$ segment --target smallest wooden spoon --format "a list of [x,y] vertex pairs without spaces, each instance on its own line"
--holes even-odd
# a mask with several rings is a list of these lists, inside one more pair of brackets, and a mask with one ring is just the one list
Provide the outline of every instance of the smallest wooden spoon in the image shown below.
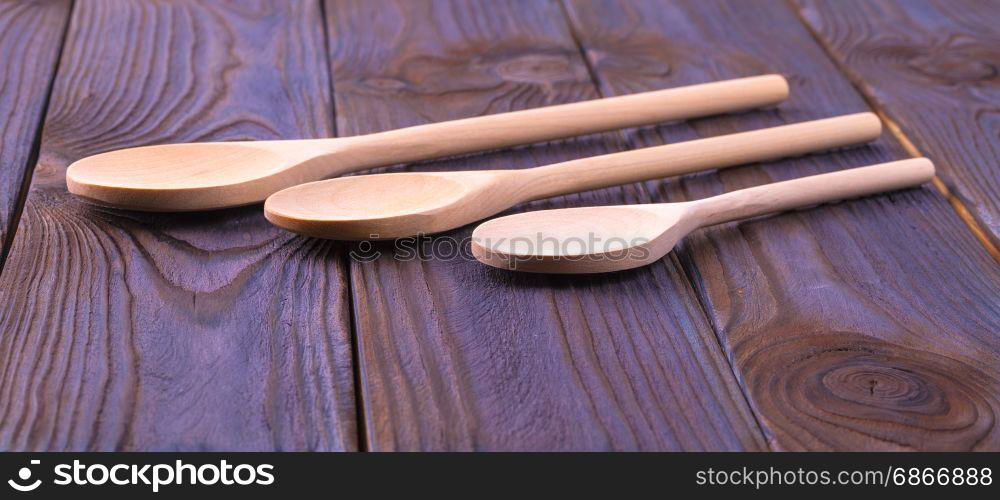
[[478,261],[494,267],[525,272],[575,274],[608,272],[635,268],[655,262],[668,253],[686,234],[701,227],[870,194],[918,186],[933,178],[934,165],[927,158],[916,158],[763,185],[690,202],[573,208],[529,212],[499,218],[483,223],[474,230],[472,238],[472,253]]

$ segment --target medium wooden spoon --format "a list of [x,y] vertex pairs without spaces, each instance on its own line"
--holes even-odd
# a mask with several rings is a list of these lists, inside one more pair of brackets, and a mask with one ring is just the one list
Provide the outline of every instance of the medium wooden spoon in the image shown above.
[[818,175],[744,189],[705,199],[690,202],[575,208],[535,211],[498,218],[481,224],[472,232],[472,252],[477,260],[497,268],[538,273],[600,273],[635,268],[657,261],[671,250],[678,241],[695,229],[711,225],[891,190],[914,187],[931,180],[934,174],[934,165],[927,158],[916,158]]
[[750,109],[776,104],[788,97],[788,84],[780,75],[765,75],[513,112],[418,126],[362,136],[327,139],[177,144],[140,147],[108,152],[81,159],[69,166],[66,176],[68,191],[102,205],[146,211],[187,211],[222,208],[257,203],[276,191],[294,185],[369,168],[513,146],[617,129]]
[[832,118],[575,160],[552,165],[520,170],[503,170],[382,174],[346,177],[298,185],[273,194],[265,202],[265,217],[277,226],[305,235],[344,240],[389,239],[445,231],[491,216],[521,202],[633,182],[797,155],[870,141],[878,137],[881,130],[880,120],[870,112]]

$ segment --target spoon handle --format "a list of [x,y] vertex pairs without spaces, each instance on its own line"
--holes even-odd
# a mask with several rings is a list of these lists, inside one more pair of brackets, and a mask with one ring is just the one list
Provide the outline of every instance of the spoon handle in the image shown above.
[[635,94],[429,124],[348,138],[351,150],[360,163],[353,170],[410,162],[552,140],[624,128],[745,110],[777,104],[788,97],[788,83],[782,76],[771,74],[653,91]]
[[518,174],[528,176],[525,201],[623,184],[799,155],[872,141],[881,134],[881,121],[872,113],[858,113],[843,116],[720,136],[581,159],[519,171]]
[[925,158],[914,158],[768,184],[736,191],[692,202],[693,210],[702,217],[701,227],[716,224],[856,197],[917,186],[933,179],[935,169],[931,161]]

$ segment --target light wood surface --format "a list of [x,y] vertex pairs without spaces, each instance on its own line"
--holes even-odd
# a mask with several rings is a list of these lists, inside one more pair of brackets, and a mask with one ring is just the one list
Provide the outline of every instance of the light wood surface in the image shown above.
[[797,155],[867,142],[876,139],[881,131],[881,123],[873,113],[858,113],[820,120],[581,159],[531,169],[417,173],[413,172],[347,177],[297,185],[274,194],[265,202],[265,216],[275,225],[294,232],[315,237],[346,240],[387,239],[442,232],[488,217],[522,202],[616,185]]
[[679,240],[697,228],[881,192],[917,186],[931,180],[934,175],[934,165],[927,158],[915,158],[785,181],[748,188],[704,199],[689,202],[571,208],[530,212],[503,217],[483,223],[473,232],[472,251],[477,260],[494,267],[525,272],[577,274],[619,271],[647,265],[658,260],[670,251]]
[[788,97],[788,84],[781,75],[764,75],[622,96],[424,125],[354,137],[320,139],[153,145],[112,151],[84,158],[69,166],[66,176],[68,190],[100,205],[146,211],[190,211],[231,207],[256,203],[282,188],[365,169],[619,129],[775,105]]

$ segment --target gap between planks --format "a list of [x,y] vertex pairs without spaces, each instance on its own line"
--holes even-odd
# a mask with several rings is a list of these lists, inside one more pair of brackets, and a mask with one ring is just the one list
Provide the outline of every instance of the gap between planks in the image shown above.
[[[915,144],[888,112],[876,99],[865,90],[864,86],[859,83],[860,77],[856,75],[836,56],[827,42],[803,17],[800,8],[791,0],[785,0],[786,5],[819,45],[833,64],[845,77],[865,101],[871,110],[877,114],[893,137],[897,139],[906,152],[913,157],[919,157],[924,156]],[[932,184],[937,190],[948,202],[969,230],[996,262],[1000,263],[1000,249],[991,240],[987,233],[960,199],[954,195],[945,183],[936,174],[932,180]]]
[[38,124],[35,129],[29,153],[24,166],[24,171],[12,211],[6,226],[7,230],[2,242],[0,240],[0,275],[4,270],[9,253],[13,245],[19,224],[31,185],[35,167],[39,159],[43,133],[51,97],[60,66],[69,29],[75,6],[75,0],[68,0],[69,6],[66,10],[65,17],[60,33],[57,53],[53,62],[54,66],[47,84],[44,96],[40,107]]
[[[367,452],[371,451],[365,416],[364,392],[361,385],[362,378],[360,345],[358,339],[360,334],[358,330],[355,309],[355,302],[353,290],[352,267],[347,261],[344,270],[345,289],[348,315],[348,325],[352,358],[355,416],[356,446],[358,452]],[[332,56],[330,28],[329,27],[326,0],[315,0],[318,4],[320,13],[324,46],[324,60],[327,71],[327,83],[330,94],[330,112],[333,136],[340,137],[337,121],[336,90],[331,61]],[[350,252],[344,252],[345,258],[350,259]],[[342,247],[346,249],[349,244],[341,243]]]

